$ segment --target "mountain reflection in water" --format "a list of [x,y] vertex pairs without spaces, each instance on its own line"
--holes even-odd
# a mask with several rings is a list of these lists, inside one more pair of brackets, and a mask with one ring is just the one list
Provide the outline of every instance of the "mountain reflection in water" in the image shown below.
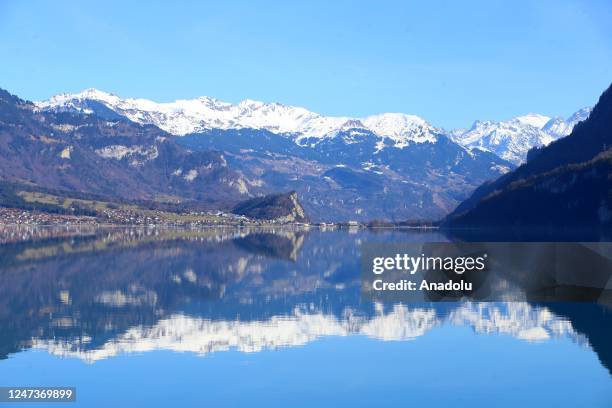
[[359,248],[362,242],[424,242],[445,241],[446,237],[437,232],[304,231],[281,228],[255,229],[207,229],[199,230],[114,228],[110,229],[76,228],[57,229],[4,227],[0,231],[0,329],[0,359],[31,347],[43,349],[55,355],[73,357],[92,362],[126,353],[167,350],[204,354],[234,349],[245,352],[300,346],[327,336],[363,336],[384,341],[408,341],[424,335],[433,328],[447,325],[467,327],[479,334],[504,334],[526,341],[545,341],[555,338],[567,338],[583,346],[592,348],[606,368],[612,367],[612,317],[607,307],[593,303],[471,302],[403,304],[362,303],[360,299]]

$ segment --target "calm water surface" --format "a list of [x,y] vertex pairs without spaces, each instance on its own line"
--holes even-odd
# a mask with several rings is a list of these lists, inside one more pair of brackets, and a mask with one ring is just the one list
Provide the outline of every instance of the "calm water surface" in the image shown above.
[[356,406],[612,407],[612,312],[608,306],[592,303],[474,302],[398,304],[361,303],[359,289],[359,247],[364,242],[419,242],[446,241],[446,237],[436,232],[374,232],[209,229],[198,231],[151,229],[63,230],[3,228],[0,251],[0,386],[76,386],[78,401],[67,406],[99,407],[118,406],[305,406]]

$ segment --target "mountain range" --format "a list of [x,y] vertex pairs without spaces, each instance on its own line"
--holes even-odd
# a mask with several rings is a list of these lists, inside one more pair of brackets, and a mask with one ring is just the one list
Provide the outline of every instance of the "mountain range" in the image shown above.
[[572,229],[597,228],[608,237],[612,220],[612,85],[602,95],[587,119],[575,126],[570,135],[545,146],[531,149],[527,155],[528,161],[516,169],[493,181],[484,184],[446,218],[445,224],[454,227],[465,227],[492,228],[507,227],[528,229],[535,227],[550,229],[562,227]]
[[506,121],[495,122],[491,121],[476,121],[469,130],[456,130],[452,132],[455,141],[469,148],[478,148],[493,152],[500,157],[513,163],[518,166],[525,161],[528,151],[533,148],[547,145],[554,141],[571,133],[575,125],[588,117],[592,108],[583,108],[566,119],[559,117],[553,118],[538,114],[530,114],[516,117]]
[[[3,181],[104,196],[112,199],[139,200],[202,208],[233,210],[241,202],[268,194],[294,192],[311,221],[439,219],[450,212],[477,187],[514,169],[527,148],[550,142],[571,128],[586,110],[566,120],[529,115],[506,122],[477,122],[469,131],[449,131],[433,126],[419,116],[389,113],[362,118],[326,117],[298,107],[247,100],[235,105],[206,97],[161,104],[142,99],[123,99],[114,95],[91,89],[78,94],[60,94],[46,101],[31,103],[4,91],[0,92],[0,168]],[[538,134],[526,143],[504,143],[499,140],[520,138],[529,131]],[[503,148],[513,152],[504,160]]]
[[73,192],[95,194],[115,199],[134,200],[145,200],[174,203],[185,202],[196,202],[203,206],[218,207],[243,198],[243,182],[239,173],[229,168],[223,154],[219,152],[192,152],[177,144],[169,134],[152,125],[142,125],[126,120],[107,120],[95,115],[41,112],[31,103],[0,89],[0,173],[2,181]]
[[333,137],[344,130],[355,128],[367,130],[378,136],[381,149],[385,145],[402,148],[412,143],[435,142],[437,134],[445,134],[463,146],[489,151],[517,165],[524,161],[528,150],[533,147],[545,145],[570,133],[575,124],[587,118],[591,108],[583,108],[566,119],[538,114],[529,114],[498,122],[477,120],[470,129],[454,129],[449,131],[433,126],[419,116],[400,113],[386,113],[359,118],[324,116],[301,107],[290,106],[277,103],[266,103],[247,99],[237,104],[232,104],[208,97],[164,103],[159,103],[144,99],[123,98],[92,88],[79,93],[57,95],[35,104],[41,109],[59,111],[77,111],[109,116],[119,115],[141,124],[152,124],[176,136],[181,136],[213,130],[246,129],[259,129],[286,136],[300,145],[314,144],[321,139]]

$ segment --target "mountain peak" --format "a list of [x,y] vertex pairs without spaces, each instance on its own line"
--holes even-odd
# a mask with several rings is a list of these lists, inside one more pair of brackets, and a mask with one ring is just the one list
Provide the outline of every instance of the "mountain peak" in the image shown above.
[[35,104],[38,108],[45,109],[73,109],[81,111],[86,110],[81,106],[80,106],[83,101],[91,100],[98,101],[108,104],[114,104],[121,99],[116,95],[99,90],[95,88],[88,88],[78,93],[63,93],[55,95],[45,101],[35,102]]
[[65,93],[60,95],[68,98],[85,99],[104,100],[118,100],[119,98],[117,95],[94,88],[88,88],[78,93],[74,94]]
[[236,104],[227,103],[214,98],[204,96],[193,99],[186,99],[163,103],[159,103],[146,99],[121,98],[113,94],[98,90],[93,87],[74,94],[65,93],[54,96],[47,100],[35,103],[40,109],[76,110],[89,113],[96,111],[91,105],[91,101],[101,103],[118,114],[140,124],[153,124],[170,133],[179,136],[200,132],[210,129],[236,129],[245,128],[262,129],[281,134],[295,134],[297,138],[310,137],[320,138],[332,135],[347,127],[366,128],[380,137],[390,138],[402,147],[411,142],[435,142],[436,138],[432,135],[433,127],[420,117],[401,113],[387,113],[370,116],[364,119],[346,117],[324,116],[301,107],[246,99]]
[[388,137],[396,142],[396,147],[401,147],[405,146],[410,142],[422,143],[427,142],[435,143],[438,140],[434,134],[436,131],[429,123],[419,116],[400,113],[382,113],[384,114],[373,115],[368,117],[363,121],[366,126],[376,134]]
[[40,109],[61,110],[75,110],[88,113],[97,113],[103,108],[109,109],[119,115],[141,124],[152,124],[176,136],[182,136],[214,129],[226,130],[247,128],[267,130],[276,134],[290,135],[298,143],[305,138],[318,138],[331,137],[348,128],[365,128],[381,138],[390,139],[392,143],[381,143],[381,147],[389,145],[401,148],[413,143],[436,143],[438,135],[445,134],[466,147],[488,150],[517,164],[523,161],[529,148],[546,144],[570,133],[575,124],[587,117],[590,109],[584,108],[565,120],[535,113],[531,113],[500,122],[486,121],[476,121],[468,131],[446,131],[436,128],[419,116],[402,113],[383,113],[361,118],[324,116],[301,107],[246,99],[234,105],[205,95],[194,99],[183,99],[172,102],[159,103],[146,99],[125,98],[93,88],[75,94],[60,94],[36,104]]
[[592,107],[584,107],[573,114],[569,117],[567,118],[567,122],[574,123],[574,124],[587,119],[590,114],[592,110]]
[[547,116],[539,114],[533,113],[528,113],[528,114],[516,117],[515,120],[525,125],[529,125],[538,128],[542,128],[551,118]]
[[117,95],[100,90],[96,88],[91,87],[84,90],[80,93],[83,96],[115,96]]
[[[609,175],[612,168],[610,152],[612,143],[612,86],[603,93],[587,119],[572,129],[569,135],[532,152],[525,164],[491,183],[483,185],[474,192],[471,197],[456,208],[446,219],[447,225],[478,227],[483,226],[492,227],[497,231],[504,231],[495,227],[529,227],[529,231],[537,230],[542,231],[563,225],[574,241],[578,231],[573,228],[578,227],[588,235],[593,234],[586,240],[598,240],[602,238],[601,232],[608,231],[611,222],[612,204],[609,193],[612,188]],[[588,110],[583,109],[571,117],[583,117]],[[556,118],[554,123],[559,123],[560,118]]]
[[469,148],[477,148],[493,152],[500,157],[516,164],[520,164],[525,161],[527,153],[531,148],[543,146],[569,134],[577,123],[585,119],[588,115],[590,108],[583,108],[566,120],[560,117],[552,118],[548,116],[534,113],[518,116],[508,120],[498,122],[485,120],[476,120],[470,129],[464,132],[451,132],[451,137],[457,142]]
[[355,129],[366,129],[366,127],[361,120],[357,119],[349,119],[343,123],[340,128],[340,130]]

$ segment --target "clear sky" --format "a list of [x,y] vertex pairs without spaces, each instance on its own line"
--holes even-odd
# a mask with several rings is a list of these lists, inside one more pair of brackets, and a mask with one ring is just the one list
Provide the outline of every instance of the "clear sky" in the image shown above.
[[402,112],[420,115],[438,127],[469,127],[474,119],[503,119],[530,112],[567,116],[579,108],[592,104],[612,80],[612,0],[574,1],[550,0],[508,1],[338,1],[173,1],[156,2],[116,1],[34,1],[0,0],[0,87],[31,100],[44,99],[56,93],[80,91],[91,86],[127,97],[142,97],[163,101],[207,95],[234,103],[246,98],[301,106],[328,115],[362,116],[383,112]]

